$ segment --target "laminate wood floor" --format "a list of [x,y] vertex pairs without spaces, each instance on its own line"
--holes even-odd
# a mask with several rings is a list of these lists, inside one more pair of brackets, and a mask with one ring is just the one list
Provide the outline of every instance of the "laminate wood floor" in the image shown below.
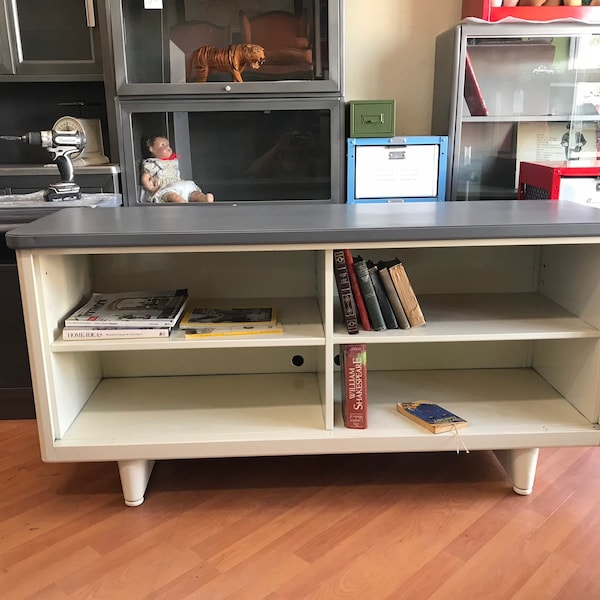
[[0,596],[1,600],[36,599],[181,600],[429,599],[600,600],[600,448],[542,449],[533,495],[526,497],[514,495],[509,480],[491,452],[262,458],[164,461],[155,466],[144,505],[130,509],[123,504],[116,463],[45,464],[40,461],[35,421],[0,421]]

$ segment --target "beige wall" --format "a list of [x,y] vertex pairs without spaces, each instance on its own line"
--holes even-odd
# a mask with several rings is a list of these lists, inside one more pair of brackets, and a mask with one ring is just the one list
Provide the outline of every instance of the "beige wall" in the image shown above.
[[436,35],[460,22],[462,0],[344,0],[345,22],[345,56],[345,100],[391,99],[396,99],[396,135],[429,135],[430,129],[435,41]]

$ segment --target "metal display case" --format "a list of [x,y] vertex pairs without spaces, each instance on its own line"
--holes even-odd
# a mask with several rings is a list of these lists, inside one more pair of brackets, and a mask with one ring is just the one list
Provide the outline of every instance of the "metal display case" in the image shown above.
[[[214,194],[215,202],[343,202],[343,130],[341,0],[235,0],[217,3],[211,0],[163,0],[142,3],[135,0],[109,0],[113,38],[114,62],[125,205],[133,205],[149,201],[140,191],[140,170],[150,136],[166,136],[178,156],[181,178],[195,181],[204,192]],[[258,52],[259,62],[251,52]]]
[[[343,104],[340,98],[320,97],[309,99],[277,98],[229,98],[227,102],[205,98],[199,101],[184,97],[174,98],[152,98],[141,101],[124,99],[119,102],[123,143],[122,157],[125,165],[141,165],[146,139],[152,135],[166,135],[177,154],[182,178],[195,181],[203,190],[214,194],[216,202],[311,202],[328,203],[341,201],[343,166],[342,132],[343,128]],[[124,196],[128,205],[143,203],[139,177],[140,169],[134,167],[122,169]]]
[[437,38],[434,94],[432,116],[432,134],[449,136],[449,153],[447,200],[516,199],[520,162],[545,160],[594,160],[600,157],[600,25],[570,22],[526,23],[472,23],[468,22],[443,33]]
[[41,0],[0,0],[0,75],[31,77],[55,77],[78,76],[101,80],[103,71],[100,25],[104,19],[103,0],[95,0],[55,0],[51,3]]
[[[320,92],[341,93],[341,21],[339,0],[232,0],[228,2],[215,2],[211,0],[161,0],[153,2],[142,2],[138,0],[110,0],[117,91],[118,95],[155,94],[271,94],[284,95]],[[240,53],[239,46],[245,44],[260,45],[264,51],[261,65],[244,63],[255,61]],[[206,47],[222,50],[217,56],[197,51]],[[233,71],[240,74],[242,81],[234,80]],[[218,68],[214,70],[212,61],[216,61]]]

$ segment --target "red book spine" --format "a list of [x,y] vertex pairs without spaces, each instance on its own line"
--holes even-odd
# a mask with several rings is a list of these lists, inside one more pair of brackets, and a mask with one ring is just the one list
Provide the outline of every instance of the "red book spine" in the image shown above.
[[488,116],[488,110],[479,84],[467,49],[465,57],[465,74],[464,95],[467,105],[472,116]]
[[367,373],[366,344],[350,344],[341,346],[342,368],[342,410],[345,427],[355,429],[367,429]]
[[370,331],[371,327],[368,316],[368,313],[358,279],[353,266],[353,257],[350,250],[345,249],[344,253],[346,260],[351,286],[360,321],[362,326],[365,331]]

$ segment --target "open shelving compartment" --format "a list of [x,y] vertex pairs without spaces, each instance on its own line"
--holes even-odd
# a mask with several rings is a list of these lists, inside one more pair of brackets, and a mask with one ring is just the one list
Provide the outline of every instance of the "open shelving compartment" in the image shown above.
[[[336,432],[360,440],[371,438],[388,441],[387,450],[422,451],[455,450],[464,446],[470,450],[493,449],[512,475],[515,492],[527,495],[532,489],[539,446],[598,445],[598,355],[600,350],[599,291],[592,274],[600,271],[600,248],[594,245],[540,243],[521,240],[505,245],[493,241],[465,242],[461,245],[405,246],[392,249],[355,248],[353,252],[374,261],[399,257],[407,269],[428,324],[403,330],[370,331],[348,336],[340,319],[335,325],[334,340],[337,344],[360,342],[367,344],[369,427],[364,433],[343,429],[340,406],[336,412]],[[395,412],[395,402],[435,402],[466,419],[470,425],[460,431],[461,441],[451,433],[433,435]]]

